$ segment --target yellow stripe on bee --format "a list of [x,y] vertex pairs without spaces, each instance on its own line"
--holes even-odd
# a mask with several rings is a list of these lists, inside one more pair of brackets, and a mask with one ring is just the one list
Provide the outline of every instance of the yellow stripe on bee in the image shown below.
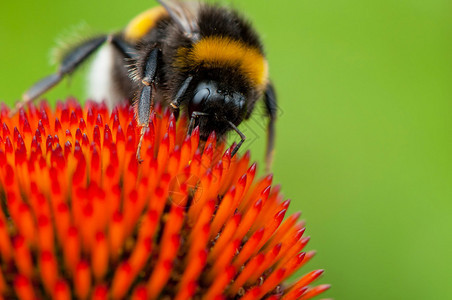
[[154,27],[157,20],[163,16],[167,15],[167,12],[163,6],[157,6],[146,11],[140,14],[130,21],[126,28],[124,32],[125,39],[130,42],[135,42],[141,38],[145,35]]
[[215,36],[203,38],[198,42],[194,44],[192,49],[183,48],[179,49],[175,65],[184,68],[195,68],[199,66],[214,68],[228,66],[238,66],[240,70],[251,82],[260,87],[266,86],[268,79],[268,68],[267,61],[259,50],[251,47],[238,40],[234,40],[228,37],[220,37]]

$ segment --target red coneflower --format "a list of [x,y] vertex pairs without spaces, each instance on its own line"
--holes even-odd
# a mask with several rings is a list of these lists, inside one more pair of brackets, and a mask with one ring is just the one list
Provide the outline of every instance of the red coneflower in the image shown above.
[[187,119],[182,117],[177,122],[169,111],[157,107],[144,137],[141,155],[145,162],[138,164],[135,156],[138,134],[132,107],[118,106],[110,113],[104,104],[87,103],[83,109],[74,99],[58,103],[54,112],[44,101],[38,106],[31,105],[10,118],[7,106],[0,108],[0,238],[0,294],[5,298],[33,299],[40,298],[69,299],[120,299],[124,298],[141,299],[217,299],[228,298],[257,299],[309,299],[326,290],[329,285],[309,286],[323,271],[312,271],[289,285],[285,280],[313,257],[313,252],[301,252],[310,238],[303,236],[304,224],[298,220],[298,213],[283,220],[290,202],[283,200],[279,186],[271,187],[272,175],[256,180],[256,164],[250,165],[250,153],[231,159],[231,150],[217,144],[214,132],[203,147],[199,146],[199,133],[196,129],[190,137],[186,135]]

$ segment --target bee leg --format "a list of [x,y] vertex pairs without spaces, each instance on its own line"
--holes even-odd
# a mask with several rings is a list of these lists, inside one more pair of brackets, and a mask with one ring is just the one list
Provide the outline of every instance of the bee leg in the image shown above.
[[142,127],[141,128],[140,139],[137,147],[136,156],[138,162],[141,163],[142,161],[140,153],[144,135],[149,124],[151,111],[154,105],[154,99],[155,83],[156,73],[159,55],[159,48],[154,48],[150,53],[147,61],[145,67],[142,81],[143,85],[138,100],[136,104],[136,115],[138,126]]
[[111,42],[124,56],[126,58],[130,58],[134,57],[134,49],[118,36],[111,36],[103,35],[91,39],[79,45],[70,51],[63,59],[56,73],[50,75],[42,79],[36,83],[23,94],[22,99],[10,113],[13,114],[22,107],[28,103],[34,100],[56,85],[67,75],[71,74],[82,63],[107,41]]
[[191,135],[194,128],[195,123],[195,119],[196,119],[200,116],[208,116],[208,114],[203,112],[195,111],[192,114],[188,128],[188,130],[187,134],[190,135]]
[[276,94],[272,83],[270,81],[267,85],[264,96],[264,100],[266,107],[269,120],[267,131],[267,136],[266,159],[266,172],[270,172],[273,160],[274,151],[275,131],[275,125],[277,114],[277,103]]
[[236,132],[241,137],[241,141],[235,146],[231,154],[231,158],[235,155],[242,145],[245,140],[246,140],[246,136],[235,126],[232,122],[228,121],[229,124]]
[[150,120],[150,113],[154,103],[153,102],[154,99],[152,90],[152,86],[144,85],[141,91],[139,100],[137,104],[136,111],[138,124],[141,128],[140,137],[139,142],[137,147],[136,156],[137,160],[139,163],[143,162],[140,154],[145,132]]
[[105,43],[108,37],[105,35],[93,38],[72,49],[63,59],[56,73],[48,76],[40,80],[24,93],[21,101],[17,103],[15,109],[11,112],[12,114],[25,105],[37,98],[60,82],[64,76],[70,74],[83,62],[103,44]]
[[110,37],[109,41],[123,56],[126,59],[136,58],[137,56],[136,50],[128,43],[121,38],[120,36],[116,35]]
[[176,95],[174,100],[170,103],[171,107],[175,110],[179,110],[180,105],[182,101],[182,97],[185,93],[188,88],[190,83],[193,78],[192,76],[189,76],[183,83],[181,87],[178,91]]

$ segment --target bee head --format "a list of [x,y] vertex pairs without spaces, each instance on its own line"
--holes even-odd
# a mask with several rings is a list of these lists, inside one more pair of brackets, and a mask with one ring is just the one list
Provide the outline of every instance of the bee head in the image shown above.
[[219,137],[231,129],[228,121],[233,123],[235,125],[239,125],[242,121],[246,112],[246,99],[244,95],[227,87],[222,87],[215,81],[210,80],[199,82],[194,91],[193,96],[190,100],[188,107],[189,115],[191,116],[193,112],[201,112],[208,115],[199,118],[196,120],[200,130],[201,138],[207,138],[212,131],[216,132]]

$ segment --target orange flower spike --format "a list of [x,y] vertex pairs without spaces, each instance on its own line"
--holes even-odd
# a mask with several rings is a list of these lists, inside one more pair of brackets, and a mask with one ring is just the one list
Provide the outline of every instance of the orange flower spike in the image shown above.
[[147,238],[142,240],[138,240],[131,255],[129,259],[129,263],[131,267],[133,276],[136,276],[141,270],[145,265],[147,261],[152,253],[153,248],[152,247],[152,238]]
[[196,282],[201,272],[204,267],[207,260],[207,252],[205,249],[198,252],[188,263],[180,282],[178,296],[176,296],[183,300],[182,295],[187,292],[185,290],[190,289],[191,285]]
[[128,236],[133,230],[134,229],[136,220],[139,218],[142,209],[140,206],[139,200],[139,196],[137,191],[134,187],[127,195],[124,196],[126,197],[128,201],[124,201],[122,210],[124,213],[124,222],[123,222],[125,227],[124,230],[126,236]]
[[236,163],[232,161],[231,154],[232,151],[231,148],[228,148],[219,161],[221,161],[223,166],[222,173],[222,178],[219,189],[219,194],[224,195],[230,187],[231,185],[236,184],[237,184],[237,180],[236,182],[231,182],[233,181],[231,180],[235,178],[234,174],[235,176]]
[[223,170],[223,166],[221,161],[220,161],[214,165],[212,169],[212,175],[213,179],[212,184],[209,188],[207,192],[208,192],[208,199],[213,198],[219,195],[219,191],[222,181]]
[[303,266],[307,263],[316,255],[316,251],[310,251],[308,252],[307,252],[304,258],[299,267],[299,268]]
[[165,176],[165,173],[161,178],[159,185],[155,188],[150,197],[150,199],[152,199],[149,204],[151,209],[155,210],[160,217],[165,207],[166,200],[169,194],[168,188],[168,184],[170,180],[170,176]]
[[104,277],[108,269],[109,255],[109,251],[107,238],[103,232],[98,232],[95,234],[95,238],[93,246],[91,250],[91,261],[93,274],[96,280],[99,281]]
[[[165,166],[167,162],[169,156],[169,152],[170,142],[168,134],[165,134],[162,140],[158,149],[157,162],[158,166]],[[163,173],[164,169],[163,167],[160,167],[160,172],[159,176]]]
[[43,102],[40,103],[39,111],[41,112],[41,116],[40,116],[43,126],[48,134],[49,134],[52,132],[50,126],[50,124],[54,122],[53,114],[52,114],[49,106],[48,103],[47,103],[43,101]]
[[189,163],[191,155],[192,149],[192,144],[191,137],[187,135],[183,142],[183,143],[181,147],[180,162],[180,166],[179,171],[181,171],[183,167],[187,165]]
[[233,201],[236,191],[235,187],[232,187],[224,196],[218,208],[214,218],[212,224],[211,228],[212,236],[215,236],[221,229],[224,225],[227,220],[230,216],[231,215],[231,211],[235,211],[235,207],[233,205]]
[[250,276],[255,273],[255,272],[260,265],[264,262],[265,256],[264,254],[260,253],[249,260],[249,261],[241,271],[237,278],[236,279],[231,285],[228,291],[228,295],[233,296],[237,295],[242,288],[243,291],[243,287]]
[[155,299],[160,293],[163,287],[167,281],[170,275],[171,271],[173,267],[173,264],[171,260],[166,260],[158,262],[150,279],[147,285],[148,299]]
[[[176,255],[178,250],[181,243],[181,237],[180,235],[175,233],[164,243],[161,244],[161,248],[160,252],[159,261],[163,261],[167,260],[172,261]],[[158,272],[154,271],[158,276]]]
[[178,174],[179,172],[179,165],[181,157],[181,150],[179,146],[176,146],[172,152],[170,153],[169,158],[167,164],[167,172],[171,174]]
[[299,252],[303,250],[306,245],[309,242],[310,238],[309,236],[307,237],[303,237],[298,240],[291,248],[286,251],[282,251],[282,255],[281,253],[279,258],[278,256],[279,262],[277,263],[277,267],[281,267],[288,263],[288,262],[292,257],[296,256]]
[[85,261],[81,261],[77,264],[74,276],[74,290],[78,298],[82,299],[86,299],[88,296],[90,292],[91,288],[91,279],[90,268],[89,264]]
[[256,254],[268,241],[278,228],[282,222],[286,213],[286,209],[283,209],[275,214],[272,219],[268,220],[267,219],[267,223],[264,228],[265,230],[264,235],[260,242],[256,248],[254,254]]
[[167,219],[165,223],[165,226],[162,237],[161,242],[162,247],[166,247],[164,246],[168,244],[173,237],[180,229],[184,220],[184,208],[180,206],[173,204],[172,203],[171,208],[171,209],[168,215],[167,214]]
[[212,283],[212,284],[203,297],[204,300],[213,299],[218,296],[220,296],[225,288],[234,276],[235,276],[236,272],[235,268],[232,266],[228,266],[228,267],[221,271]]
[[[19,219],[19,211],[20,201],[17,193],[10,191],[6,190],[6,203],[8,207],[8,211],[12,220],[14,221]],[[8,164],[6,168],[10,167]],[[17,229],[20,231],[19,227]]]
[[169,277],[173,265],[173,261],[176,255],[178,250],[181,243],[181,237],[177,234],[173,234],[171,237],[167,238],[166,242],[162,241],[161,245],[160,254],[155,267],[150,278],[148,282],[148,292],[150,292],[152,298],[158,295]]
[[257,246],[261,241],[264,234],[264,229],[262,228],[258,230],[248,239],[248,240],[242,248],[238,255],[235,258],[233,265],[236,269],[239,269],[250,257],[255,250]]
[[117,184],[113,185],[109,188],[105,189],[105,195],[106,199],[109,199],[109,206],[104,208],[104,214],[105,214],[103,222],[105,222],[104,228],[108,227],[110,225],[111,221],[112,220],[115,213],[120,210],[121,201],[122,201],[121,197],[122,197],[121,187]]
[[[123,128],[120,124],[117,130],[116,136],[117,156],[118,158],[122,158],[125,157],[126,138],[125,135]],[[121,172],[124,166],[126,160],[124,159],[119,159],[117,169],[118,175],[120,171]]]
[[[314,270],[316,271],[312,271],[305,275],[291,286],[291,287],[288,288],[288,292],[286,295],[287,299],[292,299],[298,294],[301,289],[307,289],[309,284],[316,280],[317,278],[323,274],[324,270]],[[300,297],[301,295],[297,296]]]
[[48,251],[43,251],[40,256],[40,275],[41,273],[43,283],[48,293],[52,294],[54,292],[54,288],[58,278],[58,270],[55,257],[53,256],[52,252]]
[[211,162],[212,163],[214,149],[211,143],[207,144],[206,144],[205,148],[202,154],[201,163],[200,167],[199,176],[203,176],[211,166]]
[[77,140],[74,147],[74,157],[76,158],[77,162],[75,170],[73,174],[72,181],[72,183],[74,187],[78,187],[86,183],[87,176],[86,172],[87,168],[86,162],[81,146]]
[[298,299],[307,291],[308,287],[304,287],[300,288],[290,291],[283,296],[282,299],[285,300],[294,300]]
[[59,137],[63,137],[64,135],[64,133],[62,129],[62,126],[58,118],[55,118],[54,127],[54,131],[55,135]]
[[38,218],[38,231],[39,249],[41,249],[41,251],[46,250],[53,251],[54,247],[54,236],[53,227],[50,220],[47,216],[41,214]]
[[139,227],[138,238],[138,240],[142,240],[144,239],[153,237],[154,233],[157,228],[160,216],[157,211],[153,210],[149,210],[142,218],[142,222]]
[[33,270],[33,265],[31,255],[27,245],[24,236],[19,235],[14,238],[13,243],[14,253],[16,265],[20,273],[23,274],[29,278],[32,276]]
[[235,196],[233,202],[233,207],[236,208],[237,208],[241,201],[245,191],[247,183],[247,175],[246,173],[239,177],[234,186],[236,190]]
[[298,270],[302,263],[306,254],[305,252],[302,252],[290,258],[285,266],[287,271],[284,277],[284,279],[288,278],[290,276],[297,270]]
[[207,242],[209,241],[210,231],[210,223],[206,223],[198,233],[192,240],[189,252],[188,251],[187,261],[191,261],[195,255],[201,251],[206,248]]
[[70,271],[74,273],[76,268],[76,264],[79,262],[81,249],[80,244],[79,236],[79,232],[77,228],[72,226],[73,227],[69,227],[65,241],[62,245],[64,249],[64,257],[66,265],[68,266]]
[[331,287],[329,284],[323,284],[307,290],[299,299],[300,300],[307,300],[312,298],[327,290]]
[[265,245],[265,249],[268,249],[281,242],[281,241],[294,226],[301,214],[300,212],[296,212],[284,221],[281,226],[279,226],[274,234],[270,239],[266,246]]
[[[202,208],[209,199],[208,194],[204,189],[210,187],[212,180],[212,174],[209,170],[205,175],[200,177],[200,180],[198,184],[198,188],[194,194],[193,199],[192,206],[190,207],[188,212],[189,220],[196,220]],[[196,155],[194,159],[190,165],[190,172],[194,178],[199,178],[196,170],[198,167],[198,163],[200,163],[200,152],[196,152],[197,156]]]
[[192,295],[195,293],[197,285],[196,281],[192,281],[185,285],[183,285],[183,288],[179,289],[179,291],[175,298],[175,300],[180,300],[191,299]]
[[242,175],[246,173],[248,178],[246,190],[250,187],[254,179],[256,172],[257,168],[257,164],[255,163],[254,163],[250,166],[251,155],[249,150],[241,157],[235,156],[232,159],[233,162],[236,162],[235,173],[232,182],[236,182]]
[[252,229],[256,229],[265,226],[267,223],[268,218],[269,220],[273,216],[276,211],[279,211],[284,208],[279,208],[280,205],[281,207],[280,199],[284,198],[280,194],[280,186],[277,185],[273,187],[269,186],[269,195],[265,197],[267,199],[264,203],[264,205],[261,213],[252,228]]
[[201,232],[205,224],[210,224],[215,208],[215,199],[210,199],[207,203],[202,209],[200,214],[194,221],[193,219],[194,225],[191,230],[190,237],[190,242],[192,246],[195,240],[196,240],[198,235],[202,233]]
[[212,144],[210,145],[212,145],[212,149],[216,149],[216,143],[217,139],[216,134],[213,130],[209,135],[206,141],[206,145]]
[[[155,145],[155,135],[154,124],[151,122],[145,130],[143,141],[143,149],[145,149],[145,153],[144,158],[147,160],[153,160],[154,158],[153,146]],[[142,171],[146,171],[144,170],[142,169]]]
[[19,274],[15,277],[14,282],[14,289],[18,298],[21,300],[33,300],[35,299],[35,295],[33,287],[29,279],[25,276]]
[[109,157],[109,150],[113,142],[113,138],[111,130],[109,125],[105,124],[102,134],[102,147],[98,150],[100,150],[100,159],[103,165],[105,163]]
[[[107,200],[106,195],[107,193],[101,188],[93,184],[94,182],[91,183],[95,186],[96,191],[92,201],[93,207],[93,226],[92,230],[93,232],[92,236],[95,237],[95,232],[97,231],[104,230],[107,226],[108,221],[112,218],[106,212],[106,207],[108,207],[110,199]],[[112,202],[115,200],[111,198]]]
[[263,202],[260,198],[254,204],[244,215],[243,219],[238,228],[234,236],[235,238],[242,239],[247,233],[253,224],[255,220],[259,214],[262,208]]
[[4,220],[3,215],[4,214],[0,213],[0,252],[1,256],[4,260],[6,262],[10,261],[13,255],[13,248],[10,238],[9,240],[9,236],[5,221]]
[[82,244],[82,248],[85,253],[89,253],[93,247],[95,231],[96,229],[94,225],[95,223],[93,204],[89,202],[84,205],[82,209],[82,221],[79,225],[81,237]]
[[101,175],[102,177],[101,168],[101,158],[99,152],[99,146],[93,145],[91,145],[90,155],[87,156],[90,157],[90,180],[92,180],[96,182],[101,182]]
[[[86,120],[86,124],[87,126],[85,131],[90,133],[94,131],[93,130],[95,125],[95,113],[94,111],[95,107],[90,105],[87,105]],[[72,130],[75,129],[74,122],[74,120],[71,120],[71,128]],[[70,113],[71,117],[70,119],[74,119],[72,117],[72,112],[71,114]]]
[[[258,197],[260,199],[262,199],[263,203],[263,207],[259,216],[265,215],[266,211],[269,207],[268,199],[270,194],[271,188],[271,186],[269,185],[263,189]],[[258,227],[262,225],[266,222],[256,222],[259,221],[257,218],[255,223]]]
[[[194,153],[189,162],[190,169],[191,173],[192,174],[197,177],[199,177],[200,170],[201,168],[202,154],[201,150],[198,146],[198,144],[196,144]],[[193,146],[193,140],[192,142],[192,148]],[[192,136],[193,138],[193,133]],[[193,148],[192,151],[193,153]]]
[[246,171],[246,169],[242,172],[243,167],[239,166],[245,161],[250,160],[245,157],[242,158],[238,164],[236,173],[238,173],[237,175],[238,179],[233,181],[233,182],[237,182],[237,187],[236,202],[236,206],[238,207],[243,205],[244,197],[248,192],[248,191],[251,186],[255,176],[257,170],[257,166],[254,162]]
[[[209,254],[209,261],[213,260],[220,255],[220,254],[224,249],[229,242],[233,237],[241,221],[242,217],[240,214],[236,214],[227,222],[224,228],[219,237],[216,241],[215,245],[212,248]],[[211,231],[211,238],[214,239],[216,234],[212,236],[212,229]]]
[[128,262],[123,262],[117,269],[113,278],[111,289],[111,297],[114,299],[123,299],[129,289],[133,279],[132,272],[132,268]]
[[57,205],[56,213],[54,215],[54,219],[56,232],[58,239],[58,241],[62,244],[64,244],[66,237],[66,235],[70,226],[71,221],[70,218],[71,218],[69,208],[67,204],[65,203],[61,203]]
[[257,280],[264,272],[265,271],[273,265],[277,257],[281,250],[282,245],[280,243],[276,245],[270,250],[265,254],[263,262],[259,265],[256,271],[252,274],[250,276],[247,280],[247,284],[252,284],[252,283],[257,281]]
[[282,240],[282,248],[277,258],[278,263],[282,258],[283,260],[287,259],[287,256],[288,252],[297,246],[297,243],[301,242],[302,235],[304,234],[305,228],[293,228],[297,230],[293,230],[291,234],[285,237],[286,238]]
[[125,238],[124,225],[124,220],[123,216],[121,212],[117,211],[118,212],[115,212],[112,219],[110,223],[109,238],[109,243],[111,256],[113,260],[116,260],[120,253],[122,244],[123,244]]
[[53,293],[54,297],[55,300],[70,300],[71,298],[71,294],[69,286],[64,280],[61,279],[56,282]]
[[232,151],[229,147],[224,153],[221,159],[222,163],[223,161],[224,170],[226,171],[230,168],[231,164],[231,155]]
[[281,268],[272,272],[265,280],[261,287],[261,296],[263,296],[267,293],[275,289],[275,288],[283,279],[286,272],[286,268]]
[[141,285],[140,285],[136,287],[133,293],[132,300],[144,300],[148,299],[147,294],[147,290],[145,286]]
[[239,206],[239,211],[244,211],[248,209],[256,199],[262,198],[264,202],[267,200],[269,193],[270,190],[267,191],[267,188],[270,188],[273,179],[273,175],[271,174],[263,178],[257,183],[253,185],[251,189],[249,189],[247,194],[244,197],[242,201]]
[[261,293],[261,288],[257,286],[248,290],[245,295],[240,299],[243,300],[256,300],[262,298],[260,297]]
[[27,204],[24,203],[20,203],[22,204],[19,204],[18,215],[18,219],[14,220],[17,222],[17,226],[19,229],[20,233],[24,236],[28,243],[33,244],[33,246],[36,242],[36,228],[31,211]]
[[224,248],[222,254],[217,257],[215,261],[210,261],[213,265],[209,273],[207,273],[207,279],[211,281],[215,281],[216,276],[221,272],[228,266],[230,265],[232,260],[236,254],[240,246],[241,242],[239,239],[236,239],[231,242]]
[[168,127],[167,131],[169,139],[169,151],[172,152],[175,146],[176,136],[175,138],[176,133],[175,124],[175,118],[173,114],[171,113],[168,120]]
[[91,299],[94,300],[104,300],[108,299],[108,295],[109,289],[103,284],[96,286],[93,290]]

